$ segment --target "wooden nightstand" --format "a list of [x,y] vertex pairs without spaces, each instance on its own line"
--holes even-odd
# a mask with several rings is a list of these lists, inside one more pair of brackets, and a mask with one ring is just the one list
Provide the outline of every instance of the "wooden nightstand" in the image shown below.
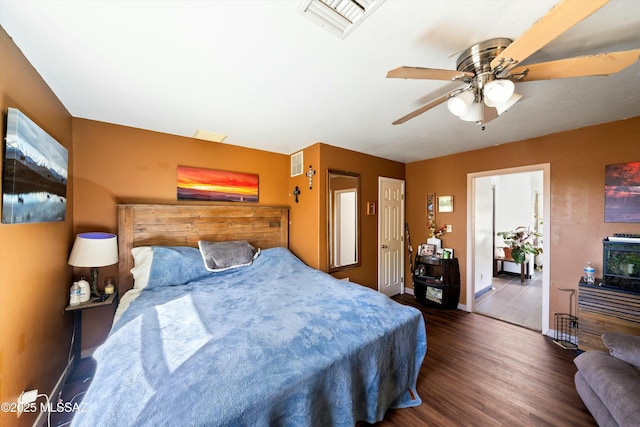
[[68,305],[64,310],[68,312],[73,312],[74,316],[74,340],[73,345],[74,365],[77,365],[81,359],[81,349],[82,327],[82,312],[85,310],[100,307],[113,305],[114,315],[118,302],[118,294],[117,291],[115,293],[110,295],[106,300],[98,302],[93,302],[99,297],[93,297],[87,302],[72,306]]

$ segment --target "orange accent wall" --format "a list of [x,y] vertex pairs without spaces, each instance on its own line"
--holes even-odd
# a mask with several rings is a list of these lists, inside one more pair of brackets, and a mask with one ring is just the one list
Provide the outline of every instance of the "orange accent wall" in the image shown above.
[[569,311],[569,299],[566,292],[558,292],[559,288],[577,288],[585,261],[592,261],[600,278],[602,273],[602,239],[614,233],[640,233],[640,223],[604,223],[604,174],[606,165],[640,160],[638,137],[640,133],[640,117],[593,126],[478,150],[407,164],[407,215],[414,245],[427,240],[425,201],[427,193],[454,196],[454,213],[436,213],[437,225],[452,224],[454,231],[443,236],[444,246],[454,248],[460,263],[462,285],[460,302],[466,304],[466,287],[467,175],[471,173],[544,163],[550,163],[551,204],[549,218],[544,218],[552,233],[544,238],[550,240],[550,325],[553,326],[553,313]]
[[[75,178],[74,197],[76,201],[74,214],[75,232],[92,231],[117,232],[117,203],[172,203],[176,201],[177,165],[259,174],[259,204],[276,205],[289,205],[286,189],[288,180],[289,156],[275,153],[155,132],[90,120],[73,118],[73,133],[75,162],[74,171]],[[86,311],[83,315],[84,322],[82,348],[87,349],[99,345],[104,339],[109,330],[112,313],[107,307]],[[117,276],[115,267],[99,269],[99,285],[102,286],[104,276]],[[75,276],[87,275],[88,271],[76,268]]]
[[[322,229],[320,221],[320,195],[327,190],[323,186],[321,161],[320,144],[315,144],[303,150],[303,174],[293,177],[289,176],[287,189],[288,195],[288,204],[290,208],[290,226],[289,230],[290,250],[311,267],[322,269],[319,248],[322,237]],[[313,188],[309,189],[309,181],[306,175],[310,165],[317,172],[313,177]],[[296,185],[299,189],[298,203],[296,203],[293,193]]]
[[[22,391],[36,388],[42,393],[50,394],[67,364],[72,326],[72,315],[65,313],[71,281],[71,267],[66,264],[73,238],[73,178],[70,170],[73,163],[72,146],[72,119],[68,112],[16,46],[4,30],[0,27],[0,104],[2,115],[0,134],[4,139],[7,108],[12,107],[20,110],[50,135],[69,150],[69,169],[66,218],[64,222],[24,224],[0,224],[0,402],[15,402]],[[0,425],[33,425],[38,414],[25,412],[18,420],[16,413],[1,411]]]
[[[328,267],[327,231],[328,227],[327,204],[328,169],[360,173],[360,226],[361,240],[360,245],[361,265],[355,268],[334,273],[334,277],[343,278],[349,277],[349,280],[377,290],[378,282],[378,243],[377,239],[378,229],[378,211],[375,215],[367,216],[366,202],[373,202],[378,203],[378,177],[382,176],[401,180],[405,180],[405,164],[325,144],[319,144],[320,148],[321,172],[321,188],[318,214],[321,237],[319,241],[320,270],[327,271]],[[405,282],[410,284],[410,277],[405,275]]]

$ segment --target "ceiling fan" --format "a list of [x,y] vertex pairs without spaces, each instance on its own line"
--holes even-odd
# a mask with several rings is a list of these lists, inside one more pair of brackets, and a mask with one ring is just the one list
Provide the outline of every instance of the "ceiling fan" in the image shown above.
[[403,123],[437,106],[446,101],[450,111],[461,119],[482,126],[496,118],[519,100],[523,96],[515,92],[515,82],[587,76],[609,75],[620,71],[636,62],[640,56],[640,49],[570,58],[515,67],[541,48],[609,2],[611,0],[562,0],[515,41],[505,38],[495,38],[478,43],[465,50],[458,58],[455,70],[449,70],[402,66],[388,72],[386,78],[447,80],[465,85],[436,98],[418,109],[393,122],[394,126]]

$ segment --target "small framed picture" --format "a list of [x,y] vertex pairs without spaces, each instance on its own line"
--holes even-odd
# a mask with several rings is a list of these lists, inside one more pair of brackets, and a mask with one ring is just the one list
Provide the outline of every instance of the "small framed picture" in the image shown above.
[[424,254],[422,255],[428,256],[432,256],[434,255],[436,250],[436,246],[432,244],[426,244],[424,250]]
[[438,207],[438,212],[453,212],[453,196],[439,196],[437,197]]
[[426,210],[427,220],[430,221],[435,221],[435,194],[433,193],[429,193],[426,197]]
[[450,248],[449,248],[443,248],[442,258],[445,259],[452,259],[455,257],[453,256],[454,250]]
[[376,203],[374,202],[367,202],[367,214],[368,216],[375,215],[376,213]]
[[436,246],[432,244],[420,244],[418,247],[418,255],[423,256],[432,256],[435,254]]

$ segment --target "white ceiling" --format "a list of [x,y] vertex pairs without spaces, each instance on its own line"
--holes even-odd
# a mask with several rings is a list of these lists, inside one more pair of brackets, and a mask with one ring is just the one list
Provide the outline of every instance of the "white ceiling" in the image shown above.
[[[516,91],[525,95],[519,103],[487,125],[485,131],[452,115],[443,104],[404,124],[393,126],[391,122],[420,107],[450,84],[441,81],[385,79],[386,72],[401,65],[454,69],[458,54],[474,43],[496,37],[516,38],[555,4],[556,0],[387,0],[343,41],[298,13],[301,0],[115,1],[0,0],[0,23],[73,116],[184,136],[193,136],[197,128],[228,135],[225,143],[289,154],[319,141],[393,160],[410,162],[640,115],[640,62],[613,76],[517,83]],[[589,54],[640,48],[640,3],[636,0],[614,0],[529,58],[529,63]]]

